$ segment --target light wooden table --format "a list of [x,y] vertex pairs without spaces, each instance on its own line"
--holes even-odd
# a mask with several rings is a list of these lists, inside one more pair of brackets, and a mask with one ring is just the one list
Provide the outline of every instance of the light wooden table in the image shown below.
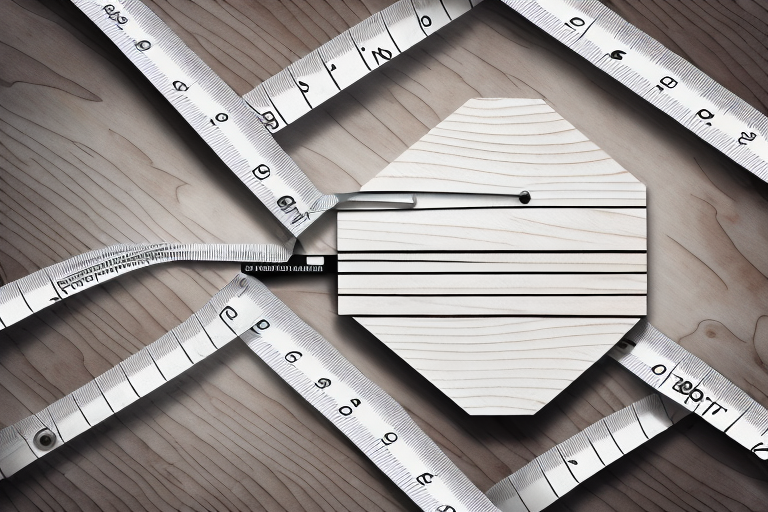
[[[650,320],[768,407],[768,187],[494,0],[488,1],[277,135],[278,141],[324,192],[355,191],[442,119],[471,97],[541,97],[648,186],[649,207]],[[66,0],[0,0],[0,277],[3,283],[87,250],[123,242],[278,242],[285,238],[275,221],[111,43]],[[343,437],[237,340],[153,394],[0,484],[0,510],[412,510],[416,507]],[[189,316],[234,275],[237,265],[177,263],[139,271],[74,297],[0,333],[0,422],[3,427],[41,409],[148,344]],[[561,440],[648,393],[648,388],[612,361],[600,361],[535,417],[469,417],[352,320],[336,316],[334,278],[295,279],[269,279],[270,288],[366,374],[395,397],[471,479],[483,490]],[[566,510],[765,510],[768,506],[768,474],[765,464],[699,419],[691,418],[609,467],[552,507]],[[149,5],[240,95],[347,28],[391,3],[387,0],[278,1],[274,0],[159,0]],[[764,113],[768,102],[768,12],[763,1],[614,0],[610,7],[697,65]],[[336,220],[330,213],[301,238],[307,252],[334,253]]]

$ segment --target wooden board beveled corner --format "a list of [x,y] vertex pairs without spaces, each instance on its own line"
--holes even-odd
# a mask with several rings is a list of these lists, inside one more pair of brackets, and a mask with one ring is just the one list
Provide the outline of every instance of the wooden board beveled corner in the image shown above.
[[534,414],[597,360],[646,312],[647,292],[645,186],[540,99],[471,99],[429,132],[361,188],[366,191],[399,191],[491,194],[530,192],[531,202],[503,208],[461,208],[413,210],[340,211],[337,221],[340,260],[338,314],[350,315],[471,415]]

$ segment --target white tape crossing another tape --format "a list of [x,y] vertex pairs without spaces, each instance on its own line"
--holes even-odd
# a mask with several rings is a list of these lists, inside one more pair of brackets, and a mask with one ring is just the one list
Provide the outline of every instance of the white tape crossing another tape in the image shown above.
[[[470,0],[403,0],[337,37],[249,94],[254,113],[145,6],[136,0],[91,2],[76,0],[76,4],[120,47],[232,169],[296,236],[314,220],[309,214],[323,197],[268,134],[254,120],[264,122],[270,130],[278,130],[401,52],[472,6]],[[701,73],[644,35],[596,2],[527,2],[507,1],[554,35],[765,180],[768,153],[766,119]],[[155,348],[139,353],[75,393],[70,401],[54,403],[49,409],[0,432],[0,458],[11,473],[28,455],[24,443],[34,458],[45,452],[36,436],[42,432],[57,433],[60,439],[145,395],[186,363],[174,343],[174,336],[191,364],[207,350],[187,351],[175,335],[159,339]],[[672,346],[648,351],[655,335],[648,340],[640,339],[636,351],[618,357],[620,362],[736,439],[762,458],[768,458],[765,432],[768,411],[700,361]],[[0,289],[0,322],[17,321],[24,305],[31,313],[52,299],[51,288],[62,299],[51,277],[49,290],[41,273],[25,288]],[[429,470],[414,477],[413,469],[409,478],[401,480],[415,498],[445,511],[456,509],[449,503],[465,494],[449,490],[456,480],[435,480]],[[559,464],[553,452],[536,464],[556,497],[569,490],[568,463]],[[547,501],[534,467],[516,477],[521,495],[537,507]],[[392,422],[377,423],[375,412],[358,415],[351,432],[367,431],[386,446]],[[363,400],[350,397],[354,388],[340,386],[322,398],[340,409],[364,412]],[[402,443],[390,448],[398,467],[412,465],[417,445]],[[609,431],[621,453],[623,433],[628,432],[625,447],[640,436],[627,417],[625,427]],[[229,336],[225,319],[223,326],[213,322],[204,333],[215,348]],[[658,51],[662,59],[634,58],[632,51],[612,49],[615,41],[623,42],[640,57]],[[317,383],[324,368],[315,363],[310,372]],[[635,408],[636,420],[646,436],[640,415]],[[261,260],[261,256],[236,258],[245,261]],[[438,502],[428,489],[440,489]],[[190,339],[203,341],[199,329]],[[630,34],[635,40],[614,38]],[[406,445],[411,451],[396,452]],[[83,419],[73,412],[76,406]]]
[[[764,181],[768,181],[768,118],[694,66],[628,22],[597,0],[502,0],[508,5],[536,25],[677,121]],[[401,0],[338,36],[258,86],[243,97],[261,114],[270,132],[280,130],[368,73],[478,4],[479,0]]]
[[126,407],[222,347],[259,320],[261,316],[259,299],[262,285],[252,278],[240,274],[188,319],[159,339],[75,391],[58,400],[42,411],[0,430],[0,474],[6,478]]
[[256,261],[279,263],[287,261],[292,253],[293,241],[286,246],[263,244],[190,244],[168,243],[144,244],[121,244],[87,252],[37,271],[29,275],[0,287],[0,331],[45,308],[77,293],[139,268],[174,261],[227,261],[231,262]]
[[260,115],[271,132],[278,131],[395,57],[479,4],[483,0],[400,0],[342,33],[250,91],[243,97]]
[[539,512],[609,464],[667,429],[689,414],[694,413],[728,435],[763,460],[768,460],[768,411],[729,380],[656,329],[644,318],[625,336],[625,340],[610,351],[609,355],[660,393],[651,395],[603,419],[549,450],[491,488],[487,493],[492,502],[504,512]]
[[337,427],[423,510],[433,512],[491,512],[498,510],[418,426],[394,399],[368,379],[319,334],[300,319],[255,278],[240,273],[202,308],[173,330],[81,388],[60,399],[42,411],[0,430],[0,477],[7,478],[31,463],[148,394],[240,335],[252,350]]
[[626,343],[618,344],[608,354],[659,392],[702,418],[746,448],[763,460],[768,460],[768,410],[721,374],[659,331],[643,319],[625,336]]

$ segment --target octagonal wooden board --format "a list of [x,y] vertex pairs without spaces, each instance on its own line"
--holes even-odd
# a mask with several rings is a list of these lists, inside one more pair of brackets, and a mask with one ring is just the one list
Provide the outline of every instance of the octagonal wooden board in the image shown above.
[[530,203],[501,208],[477,208],[417,209],[338,212],[339,314],[350,315],[471,415],[534,414],[597,360],[646,313],[647,282],[645,186],[540,99],[471,99],[428,133],[365,185],[361,190],[496,194],[530,193]]

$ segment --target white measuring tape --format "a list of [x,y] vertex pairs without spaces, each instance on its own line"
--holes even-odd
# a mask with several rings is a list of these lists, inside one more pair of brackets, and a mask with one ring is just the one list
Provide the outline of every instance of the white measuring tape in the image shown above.
[[299,318],[255,278],[240,274],[186,321],[159,339],[79,389],[58,400],[42,411],[0,431],[0,474],[6,478],[152,391],[239,336],[277,373],[336,426],[423,510],[445,512],[480,512],[497,510],[492,504],[413,421],[395,400],[363,375],[329,343]]
[[[118,2],[74,0],[77,5],[118,45],[241,179],[294,235],[300,234],[321,212],[335,204],[335,197],[321,195],[257,120],[273,131],[291,122],[473,6],[469,0],[403,0],[347,31],[246,95],[251,109],[139,0]],[[768,119],[705,75],[594,0],[566,2],[504,1],[761,178],[767,180]],[[309,347],[290,334],[317,335],[274,298],[284,309],[269,310],[277,315],[269,325],[286,325],[282,330],[257,329],[247,336],[252,349],[271,353],[275,369],[304,396],[313,401],[425,510],[490,510],[494,509],[414,424],[415,432],[388,415],[392,406],[381,406],[380,423],[363,413],[363,396],[379,405],[391,399],[378,388],[362,388],[348,362],[328,345],[334,355],[316,354],[317,340]],[[187,351],[185,334],[200,342],[207,340],[215,348],[247,322],[229,302],[256,300],[242,290],[231,297],[231,289],[183,325],[200,324],[199,330],[172,332],[91,383],[34,416],[0,432],[0,471],[9,475],[87,427],[109,411],[118,410],[194,363],[209,347]],[[623,364],[716,425],[764,459],[768,412],[713,370],[670,340],[671,347],[646,328],[631,353],[616,356]],[[535,460],[555,498],[569,488],[563,467],[578,481],[567,461],[561,466],[552,453]],[[531,468],[510,479],[520,501],[531,511],[546,502],[527,490],[541,484]],[[632,410],[646,439],[667,424],[662,416],[635,404]],[[20,299],[28,301],[18,283],[0,297],[0,314],[19,317]],[[400,426],[415,435],[409,451],[398,452],[393,437],[376,429]],[[42,287],[28,289],[28,296],[53,299],[54,281],[46,284],[41,273]],[[620,452],[624,452],[614,434],[634,429],[630,420],[615,424],[612,431],[606,418],[606,428]],[[340,395],[330,395],[321,375],[341,376]],[[296,350],[282,363],[277,356],[293,343],[307,351]],[[508,502],[518,504],[513,495],[499,492]],[[306,369],[297,370],[300,359],[305,361]],[[384,395],[364,395],[372,389]],[[314,385],[323,392],[315,396]]]
[[[0,475],[5,478],[170,380],[239,335],[289,384],[326,416],[410,496],[425,510],[482,510],[486,503],[465,477],[387,394],[364,377],[340,354],[251,276],[240,275],[187,321],[104,374],[36,414],[0,431]],[[727,379],[643,320],[608,354],[665,396],[652,396],[610,416],[538,457],[490,490],[487,496],[504,511],[541,510],[596,472],[665,429],[690,411],[699,415],[764,460],[768,459],[768,411]],[[155,244],[134,246],[114,246],[75,257],[0,288],[0,297],[8,290],[27,290],[26,296],[41,296],[64,289],[65,297],[117,275],[155,262],[179,260],[236,260],[241,256],[261,256],[261,263],[288,262],[288,250],[280,246]],[[0,303],[0,314],[8,316],[9,304],[19,307],[19,301]],[[44,285],[31,295],[29,283],[44,281]],[[410,440],[395,446],[399,439]]]
[[10,326],[31,315],[74,294],[136,269],[156,264],[174,261],[261,261],[280,264],[290,259],[293,242],[285,247],[276,245],[258,244],[195,244],[159,243],[155,244],[120,244],[82,254],[45,268],[0,287],[0,330]]
[[[478,4],[482,0],[401,0],[359,23],[256,87],[241,99],[140,0],[72,0],[110,38],[174,106],[232,170],[296,237],[335,202],[335,197],[321,194],[267,132],[281,129]],[[762,179],[768,182],[768,118],[693,66],[595,0],[504,0],[508,5]]]
[[[295,238],[285,246],[258,244],[188,244],[170,243],[148,244],[122,244],[88,252],[40,270],[21,279],[0,287],[0,331],[27,317],[67,297],[135,269],[150,265],[174,261],[211,261],[285,263],[291,256]],[[334,194],[338,207],[348,209],[388,208],[437,209],[459,204],[463,207],[495,207],[518,206],[527,202],[531,194],[513,195],[419,193],[362,193]]]
[[[768,182],[768,118],[684,59],[623,19],[597,0],[502,0],[507,4],[542,29],[623,84],[763,180]],[[270,131],[280,130],[348,86],[479,3],[475,0],[401,0],[338,36],[266,81],[244,96],[250,105],[260,113]]]
[[138,0],[73,0],[75,4],[106,34],[168,100],[235,174],[267,207],[270,212],[296,237],[319,216],[310,216],[313,208],[321,213],[328,202],[289,156],[278,145],[262,123],[258,115],[228,86],[147,7]]
[[623,19],[598,0],[502,0],[536,25],[677,121],[764,181],[768,181],[768,118],[690,63]]
[[377,68],[384,64],[477,5],[482,0],[400,0],[344,32],[267,80],[245,95],[244,99],[260,114],[269,130],[274,132],[283,128]]
[[687,410],[661,396],[653,394],[604,418],[537,457],[526,465],[492,487],[486,494],[502,512],[539,512],[608,465],[670,427],[688,414]]
[[763,460],[768,460],[768,410],[714,369],[643,320],[636,325],[625,337],[626,343],[619,344],[610,351],[609,355],[661,393],[702,418],[719,430],[723,432]]

